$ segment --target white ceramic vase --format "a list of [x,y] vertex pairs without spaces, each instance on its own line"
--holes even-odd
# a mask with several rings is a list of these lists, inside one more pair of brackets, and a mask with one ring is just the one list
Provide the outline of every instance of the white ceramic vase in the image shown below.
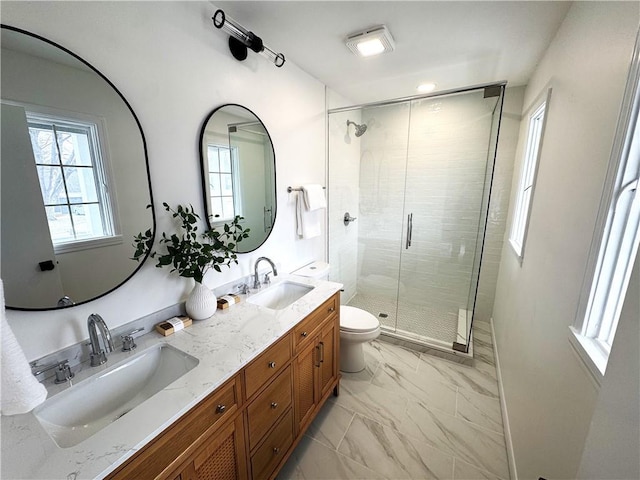
[[194,287],[189,296],[186,302],[186,312],[192,320],[205,320],[212,316],[217,311],[217,299],[214,293],[207,287],[201,283],[196,282]]

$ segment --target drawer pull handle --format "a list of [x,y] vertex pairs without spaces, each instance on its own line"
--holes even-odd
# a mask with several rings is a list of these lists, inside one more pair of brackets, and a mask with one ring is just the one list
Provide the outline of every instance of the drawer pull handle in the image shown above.
[[305,331],[304,330],[301,334],[302,337],[306,337],[308,336],[308,332]]
[[279,455],[280,449],[279,447],[278,447],[274,447],[273,449],[273,453],[277,455],[278,453]]
[[335,307],[333,306],[331,307],[329,307],[328,312],[330,313],[334,311],[335,311]]
[[276,362],[272,361],[271,361],[268,363],[268,367],[271,368],[275,368],[276,366]]
[[276,402],[272,402],[271,404],[271,408],[274,409],[276,409],[278,407],[278,403]]
[[223,413],[226,409],[226,406],[222,404],[218,404],[216,408],[216,413],[219,414]]

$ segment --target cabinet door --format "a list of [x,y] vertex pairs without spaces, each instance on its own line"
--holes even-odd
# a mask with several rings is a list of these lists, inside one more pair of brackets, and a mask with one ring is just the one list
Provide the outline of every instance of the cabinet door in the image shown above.
[[235,420],[215,433],[195,454],[192,460],[181,473],[180,480],[247,480],[247,470],[245,450],[243,415],[238,415]]
[[317,342],[312,342],[297,357],[294,364],[294,381],[296,425],[296,433],[300,431],[300,427],[308,422],[315,409],[319,395],[318,392],[317,372],[318,366],[318,356],[319,346]]
[[319,370],[320,392],[320,398],[324,397],[327,391],[331,389],[333,381],[336,379],[338,371],[337,365],[338,359],[338,353],[337,351],[339,330],[336,316],[323,325],[320,336],[319,343]]

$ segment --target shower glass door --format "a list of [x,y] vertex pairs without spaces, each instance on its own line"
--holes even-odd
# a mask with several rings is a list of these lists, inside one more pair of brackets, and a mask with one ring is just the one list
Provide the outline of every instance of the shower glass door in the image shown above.
[[480,229],[484,230],[482,215],[489,141],[496,98],[484,98],[484,90],[466,93],[411,101],[411,108],[403,225],[403,243],[399,275],[401,288],[398,293],[396,332],[406,337],[427,338],[432,342],[449,348],[453,345],[466,346],[468,335],[467,323],[470,293],[477,284],[479,261],[478,241]]

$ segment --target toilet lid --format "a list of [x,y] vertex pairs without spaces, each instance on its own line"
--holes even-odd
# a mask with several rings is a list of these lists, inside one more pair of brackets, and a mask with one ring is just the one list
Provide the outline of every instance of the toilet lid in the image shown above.
[[359,332],[371,331],[377,329],[380,325],[378,319],[372,314],[361,309],[349,306],[341,306],[340,315],[340,329],[344,331]]

